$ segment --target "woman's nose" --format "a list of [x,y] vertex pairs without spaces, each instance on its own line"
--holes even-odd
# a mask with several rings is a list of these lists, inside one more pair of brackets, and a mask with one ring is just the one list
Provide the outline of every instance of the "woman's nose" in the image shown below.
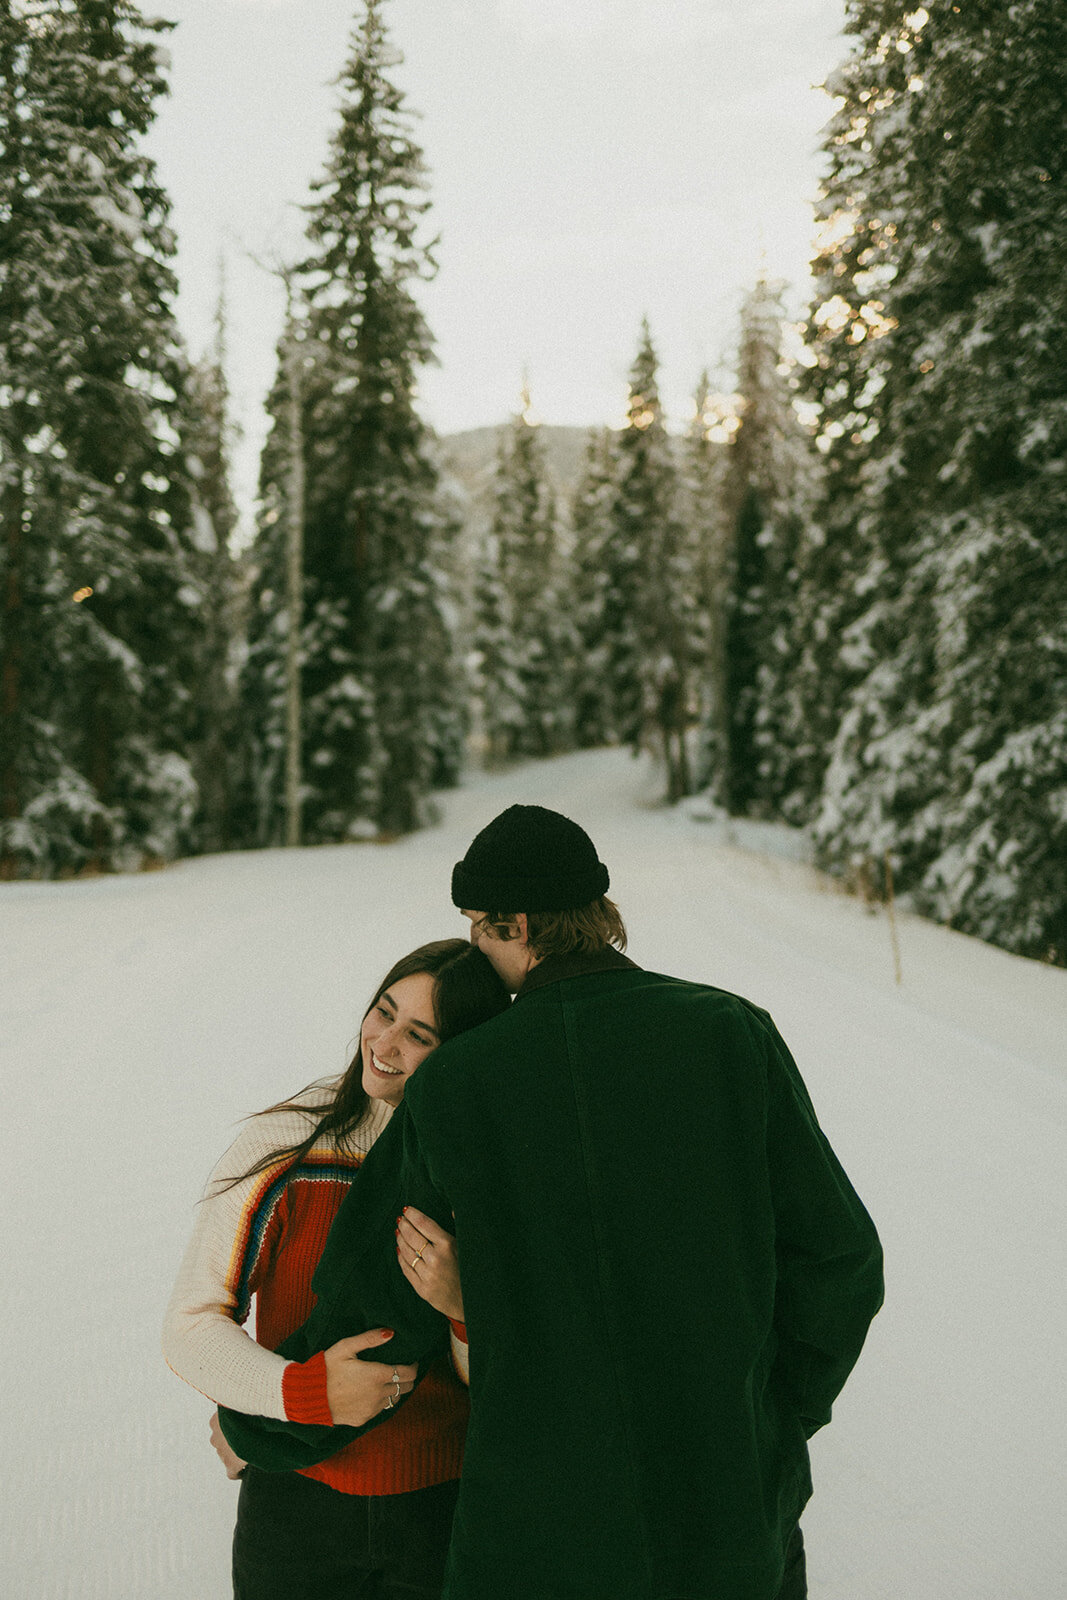
[[374,1050],[379,1057],[383,1057],[393,1051],[399,1039],[401,1030],[397,1024],[393,1023],[386,1027],[374,1040]]

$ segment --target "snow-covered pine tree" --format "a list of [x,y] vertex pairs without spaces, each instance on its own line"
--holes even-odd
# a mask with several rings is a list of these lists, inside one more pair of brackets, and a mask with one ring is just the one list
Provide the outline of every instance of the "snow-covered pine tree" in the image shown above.
[[859,157],[841,154],[827,201],[837,206],[845,242],[824,261],[837,291],[819,306],[822,387],[833,395],[836,381],[872,401],[868,414],[844,418],[829,459],[847,444],[860,458],[851,513],[868,564],[860,576],[860,612],[845,633],[844,663],[854,677],[833,748],[817,831],[830,862],[892,854],[897,880],[918,907],[1022,953],[1067,961],[1067,498],[1067,284],[1064,279],[1067,82],[1067,16],[1034,0],[1006,7],[988,3],[914,11],[882,3],[853,6],[857,50],[832,85],[844,98],[830,146],[859,145]]
[[[285,838],[286,715],[288,618],[287,596],[290,430],[294,409],[290,404],[290,383],[299,391],[295,410],[298,421],[305,408],[304,378],[311,361],[301,327],[291,315],[283,330],[276,352],[276,376],[265,405],[270,425],[260,460],[259,497],[255,538],[248,552],[247,649],[238,679],[238,714],[241,731],[238,790],[234,805],[234,835],[242,845],[260,847],[281,844]],[[303,632],[305,660],[309,654],[309,634],[320,618],[314,613],[309,627],[306,603]],[[303,687],[307,694],[306,670]]]
[[794,407],[794,378],[782,350],[785,284],[760,279],[742,306],[737,385],[739,426],[732,436],[722,491],[729,536],[724,653],[727,739],[725,799],[731,812],[769,817],[778,814],[796,786],[793,753],[795,734],[786,717],[787,689],[796,657],[797,555],[810,507],[812,442],[802,429]]
[[431,437],[429,455],[434,475],[434,514],[427,530],[426,570],[432,582],[431,596],[433,611],[429,641],[431,664],[437,668],[423,683],[426,711],[426,744],[428,779],[432,789],[448,789],[458,785],[467,755],[467,746],[472,724],[471,687],[467,658],[469,651],[469,573],[465,568],[462,544],[463,512],[450,487],[440,440]]
[[[572,589],[562,563],[555,492],[549,480],[539,428],[532,418],[529,391],[523,388],[521,408],[501,437],[494,490],[493,520],[483,562],[480,635],[489,651],[483,651],[481,670],[487,732],[492,723],[491,751],[495,757],[545,756],[566,748],[572,741],[573,705],[569,695],[571,667],[577,647],[571,617]],[[490,637],[498,616],[508,636],[490,645]],[[501,594],[494,599],[489,563],[494,561]]]
[[525,714],[524,685],[520,675],[512,604],[502,573],[500,543],[497,531],[491,526],[484,534],[478,556],[473,595],[474,620],[472,638],[475,659],[474,686],[478,702],[483,761],[491,768],[507,761],[520,742]]
[[[432,248],[420,231],[429,203],[422,152],[414,140],[403,96],[389,75],[403,59],[387,37],[382,0],[368,0],[340,81],[343,101],[326,168],[309,209],[309,255],[291,273],[307,304],[300,325],[304,459],[303,792],[304,837],[336,841],[368,830],[401,833],[425,819],[427,790],[457,760],[465,711],[455,652],[442,551],[455,530],[442,499],[432,435],[416,408],[416,375],[432,356],[432,340],[413,289],[434,270]],[[285,618],[283,539],[286,473],[286,385],[284,362],[270,404],[274,427],[263,458],[261,519],[246,700],[259,717],[256,736],[257,837],[263,842],[281,838],[283,724],[280,717]]]
[[574,712],[574,736],[579,748],[591,748],[615,741],[613,706],[607,674],[607,650],[605,636],[605,613],[607,594],[606,550],[611,531],[616,488],[613,439],[609,429],[594,429],[588,436],[583,474],[573,498],[571,511],[574,614],[577,638],[571,695]]
[[695,557],[695,567],[706,641],[704,655],[693,668],[699,685],[700,716],[696,762],[696,782],[718,806],[726,807],[729,739],[725,649],[731,542],[725,490],[729,438],[739,419],[723,410],[722,400],[713,393],[707,370],[702,373],[694,396],[694,411],[684,440],[682,473],[684,516]]
[[190,369],[186,420],[183,429],[192,489],[192,533],[191,576],[200,597],[201,635],[194,694],[191,757],[200,798],[197,826],[199,848],[205,851],[225,850],[231,844],[241,741],[236,687],[243,645],[245,566],[230,547],[239,520],[231,484],[231,450],[235,435],[226,376],[226,317],[224,297],[220,291],[213,351]]
[[892,368],[889,347],[895,324],[885,300],[894,273],[900,208],[908,203],[900,171],[909,143],[901,121],[910,73],[906,51],[896,50],[888,12],[900,23],[907,6],[880,6],[887,16],[878,23],[849,3],[849,32],[865,39],[824,85],[840,103],[824,134],[828,168],[817,208],[819,225],[813,270],[816,292],[806,333],[814,361],[803,388],[818,409],[817,445],[822,459],[815,536],[805,541],[798,607],[798,650],[791,687],[799,711],[793,726],[806,730],[807,742],[798,759],[799,794],[795,820],[810,820],[819,809],[831,751],[851,692],[873,662],[853,630],[885,568],[869,503],[872,442],[882,426]]
[[693,715],[693,662],[702,658],[698,583],[680,510],[678,472],[659,397],[657,359],[646,319],[630,375],[627,420],[616,445],[616,489],[605,556],[604,636],[607,678],[619,738],[636,746],[651,745],[662,756],[666,769],[668,801],[675,801],[692,790],[687,734]]
[[0,317],[0,485],[3,615],[0,624],[0,854],[4,876],[120,866],[174,854],[191,843],[197,791],[186,756],[199,627],[196,590],[188,581],[188,484],[177,430],[186,370],[171,309],[175,289],[167,198],[140,143],[165,87],[166,52],[158,41],[170,24],[145,20],[130,0],[6,0],[0,8]]

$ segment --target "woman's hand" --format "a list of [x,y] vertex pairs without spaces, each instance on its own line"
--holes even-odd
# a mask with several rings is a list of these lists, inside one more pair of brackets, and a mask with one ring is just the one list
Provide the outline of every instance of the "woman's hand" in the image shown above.
[[464,1314],[455,1238],[439,1226],[433,1219],[412,1207],[406,1207],[398,1222],[396,1237],[399,1263],[404,1276],[420,1296],[434,1308],[454,1321],[464,1322]]
[[326,1350],[327,1402],[334,1425],[361,1426],[383,1411],[390,1410],[400,1396],[412,1391],[418,1370],[417,1364],[396,1366],[357,1359],[361,1351],[380,1346],[393,1336],[388,1330],[376,1329],[369,1332],[341,1340]]
[[239,1479],[248,1463],[237,1457],[222,1432],[217,1411],[212,1414],[210,1422],[210,1435],[211,1443],[226,1470],[229,1479]]

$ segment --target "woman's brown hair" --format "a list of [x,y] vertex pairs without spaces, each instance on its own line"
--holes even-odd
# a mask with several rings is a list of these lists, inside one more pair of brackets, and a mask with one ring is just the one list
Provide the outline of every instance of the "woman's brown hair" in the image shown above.
[[[384,993],[403,978],[423,973],[433,978],[433,1003],[436,1032],[441,1043],[505,1011],[510,1003],[509,992],[485,956],[465,939],[457,938],[429,942],[397,961],[379,984],[361,1020],[361,1025]],[[351,1138],[365,1115],[369,1099],[362,1082],[362,1048],[359,1044],[336,1088],[317,1104],[306,1104],[298,1096],[278,1102],[253,1115],[263,1116],[282,1110],[294,1110],[316,1119],[306,1139],[271,1151],[238,1177],[224,1183],[218,1194],[284,1160],[294,1167],[322,1136],[330,1134],[339,1150],[351,1150]]]

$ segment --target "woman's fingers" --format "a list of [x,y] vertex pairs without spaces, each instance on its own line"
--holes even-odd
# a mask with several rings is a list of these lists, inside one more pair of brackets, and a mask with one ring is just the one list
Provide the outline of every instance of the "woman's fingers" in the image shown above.
[[[388,1343],[393,1338],[393,1330],[386,1328],[378,1328],[339,1340],[329,1349],[339,1359],[352,1359],[363,1351]],[[382,1359],[388,1359],[387,1352]]]
[[398,1261],[404,1277],[420,1296],[436,1309],[454,1320],[463,1320],[462,1299],[454,1237],[421,1211],[409,1207],[398,1217],[396,1234]]
[[398,1250],[402,1244],[408,1252],[408,1259],[415,1255],[424,1254],[432,1243],[428,1234],[423,1232],[405,1213],[397,1219],[397,1228]]
[[401,1220],[406,1222],[430,1243],[436,1245],[453,1242],[453,1235],[445,1230],[433,1219],[416,1208],[408,1206],[404,1208]]
[[210,1437],[212,1445],[226,1470],[229,1478],[236,1479],[241,1477],[247,1464],[243,1459],[238,1457],[229,1445],[222,1433],[217,1411],[212,1416],[210,1422]]
[[338,1341],[325,1352],[328,1406],[333,1422],[360,1426],[380,1411],[388,1409],[413,1388],[418,1369],[415,1364],[390,1365],[386,1362],[360,1361],[360,1352],[388,1341],[382,1338],[389,1330],[375,1330],[369,1334],[363,1334]]

